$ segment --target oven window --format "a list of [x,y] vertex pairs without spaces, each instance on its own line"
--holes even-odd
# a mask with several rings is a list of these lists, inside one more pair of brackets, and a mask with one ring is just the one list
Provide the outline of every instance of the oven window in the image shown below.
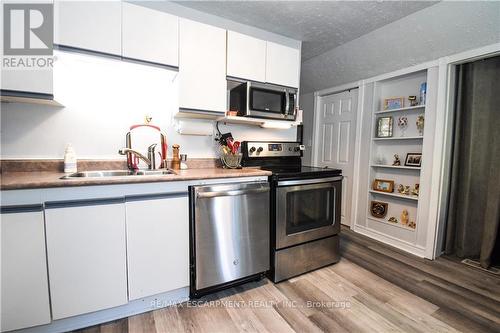
[[332,225],[334,220],[334,206],[333,208],[334,188],[325,188],[323,189],[314,189],[289,192],[287,193],[286,202],[287,207],[286,234],[288,235],[327,226]]
[[285,113],[286,104],[285,93],[277,91],[255,88],[251,88],[250,93],[250,105],[251,109],[261,111],[271,112],[276,113]]

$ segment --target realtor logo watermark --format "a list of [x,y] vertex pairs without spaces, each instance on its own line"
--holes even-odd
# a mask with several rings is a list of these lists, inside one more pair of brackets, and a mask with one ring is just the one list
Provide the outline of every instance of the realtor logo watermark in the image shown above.
[[53,4],[43,3],[3,3],[3,48],[2,65],[3,69],[52,69],[53,61],[52,55],[53,51],[53,37],[54,33],[53,22]]

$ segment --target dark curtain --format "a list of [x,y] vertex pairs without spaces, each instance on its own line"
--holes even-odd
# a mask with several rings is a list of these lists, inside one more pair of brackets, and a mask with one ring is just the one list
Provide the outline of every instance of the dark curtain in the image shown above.
[[456,102],[452,156],[450,199],[448,207],[445,252],[449,254],[454,254],[461,258],[479,258],[481,265],[486,268],[491,265],[496,242],[499,236],[500,216],[500,56],[460,65],[457,69],[457,81]]

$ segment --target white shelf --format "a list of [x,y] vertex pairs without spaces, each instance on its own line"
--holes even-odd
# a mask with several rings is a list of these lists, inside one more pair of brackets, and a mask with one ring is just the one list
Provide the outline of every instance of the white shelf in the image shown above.
[[413,106],[400,108],[387,110],[383,110],[375,111],[374,114],[381,114],[397,112],[406,111],[410,111],[422,109],[425,109],[425,105],[416,105],[418,106]]
[[378,168],[384,168],[401,169],[412,170],[416,170],[420,171],[421,168],[420,167],[402,166],[384,165],[376,164],[372,164],[371,167]]
[[399,137],[375,138],[371,138],[375,141],[383,141],[390,140],[388,141],[395,140],[422,140],[423,138],[423,136],[410,136],[406,137]]
[[416,231],[416,228],[412,228],[402,225],[398,222],[399,223],[393,223],[386,220],[369,216],[367,219],[381,223],[390,225],[396,227],[411,231]]
[[244,117],[238,116],[224,116],[216,119],[217,121],[225,123],[236,124],[253,125],[262,127],[266,128],[281,129],[288,129],[292,127],[300,125],[301,123],[296,121],[276,120],[271,120],[259,118]]
[[369,194],[370,193],[378,195],[393,197],[402,199],[416,201],[418,202],[418,196],[410,195],[405,195],[393,193],[383,192],[381,191],[369,190]]

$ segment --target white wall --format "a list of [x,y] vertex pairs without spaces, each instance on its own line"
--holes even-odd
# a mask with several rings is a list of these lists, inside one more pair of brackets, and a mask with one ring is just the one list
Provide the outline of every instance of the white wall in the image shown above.
[[464,51],[500,42],[500,2],[473,1],[467,2],[451,2],[447,1],[431,6],[378,29],[302,63],[301,76],[301,88],[303,94],[371,77]]
[[303,157],[303,165],[312,165],[312,137],[313,133],[314,113],[314,95],[315,94],[311,93],[300,95],[301,108],[303,111],[303,139],[304,137],[303,143],[306,147]]
[[[172,118],[178,108],[177,72],[155,67],[139,65],[105,58],[67,53],[59,53],[54,72],[54,91],[55,99],[64,105],[64,108],[23,104],[1,104],[1,158],[62,158],[66,143],[72,143],[79,158],[125,158],[117,154],[118,149],[125,146],[125,135],[132,124],[143,123],[145,115],[153,116],[153,123],[160,126],[167,134],[169,149],[174,142],[180,144],[182,153],[188,153],[188,158],[199,157],[217,157],[213,136],[188,136],[178,134],[175,129],[176,121]],[[230,126],[220,125],[222,132],[229,130],[237,140],[273,140],[290,141],[296,139],[296,129],[284,130],[261,129],[253,126]]]

